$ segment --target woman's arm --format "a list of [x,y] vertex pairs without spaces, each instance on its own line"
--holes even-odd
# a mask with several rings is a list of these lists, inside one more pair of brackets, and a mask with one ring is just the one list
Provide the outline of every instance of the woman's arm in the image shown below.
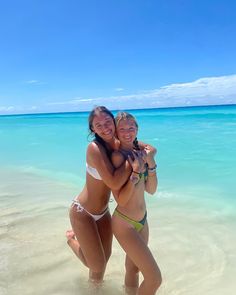
[[145,149],[145,150],[147,154],[146,160],[148,165],[148,177],[145,183],[145,191],[149,193],[149,194],[153,194],[155,193],[157,189],[158,181],[156,173],[156,165],[154,157],[152,153],[149,153],[148,149]]
[[118,191],[112,190],[112,192],[118,205],[123,207],[124,206],[125,206],[133,194],[135,190],[135,186],[138,181],[129,179],[123,187]]
[[148,177],[145,183],[145,191],[150,194],[152,195],[156,192],[158,183],[158,181],[157,177],[156,172],[148,172]]
[[122,187],[129,177],[129,176],[131,172],[131,168],[128,162],[124,161],[117,169],[114,168],[105,151],[102,147],[93,142],[91,143],[90,143],[87,149],[87,162],[92,164],[91,165],[95,168],[96,168],[103,181],[109,188],[113,189],[118,190]]

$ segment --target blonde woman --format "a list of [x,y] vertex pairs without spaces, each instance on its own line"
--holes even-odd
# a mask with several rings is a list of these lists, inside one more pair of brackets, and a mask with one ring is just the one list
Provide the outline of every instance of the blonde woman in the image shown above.
[[[130,294],[147,295],[151,295],[155,294],[160,285],[162,280],[159,268],[147,244],[149,235],[146,206],[144,196],[145,191],[152,195],[156,192],[157,186],[156,165],[153,151],[148,147],[140,148],[137,138],[138,125],[134,117],[130,113],[122,112],[116,116],[116,130],[118,138],[120,142],[119,150],[112,153],[112,162],[115,168],[121,168],[128,158],[132,168],[132,172],[126,183],[118,190],[113,190],[114,196],[117,202],[117,206],[112,217],[112,228],[115,236],[119,243],[126,253],[126,257],[125,266],[126,270],[125,277],[125,285],[126,291]],[[144,279],[139,286],[139,270],[142,274]]]

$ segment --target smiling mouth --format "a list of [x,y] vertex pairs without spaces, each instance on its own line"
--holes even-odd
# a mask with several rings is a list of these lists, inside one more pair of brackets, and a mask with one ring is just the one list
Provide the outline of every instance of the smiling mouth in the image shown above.
[[109,135],[113,132],[110,131],[108,132],[103,132],[104,135]]

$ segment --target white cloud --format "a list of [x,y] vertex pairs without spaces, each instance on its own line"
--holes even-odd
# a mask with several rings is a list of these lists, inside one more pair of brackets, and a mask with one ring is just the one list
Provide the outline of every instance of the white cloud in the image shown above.
[[14,106],[0,106],[0,113],[5,114],[15,113],[48,112],[84,111],[91,110],[96,105],[104,105],[111,109],[151,108],[166,107],[191,106],[206,105],[236,104],[236,75],[228,75],[230,76],[212,77],[204,77],[191,82],[183,83],[177,83],[164,86],[157,89],[153,89],[127,95],[119,95],[107,97],[101,97],[87,98],[77,97],[73,99],[55,102],[53,101],[41,106],[26,107]]
[[84,106],[84,102],[90,103],[86,105],[90,110],[95,105],[103,104],[112,109],[142,108],[164,107],[183,106],[226,104],[236,104],[236,75],[229,75],[231,76],[211,77],[198,79],[192,82],[171,84],[155,89],[133,94],[107,97],[100,97],[89,99],[83,99],[73,100],[74,105],[80,107]]
[[206,78],[202,78],[192,82],[186,83],[181,83],[168,85],[161,88],[153,91],[153,95],[162,95],[167,96],[182,97],[186,96],[190,97],[215,96],[219,97],[221,94],[223,98],[224,97],[229,95],[236,94],[236,75],[229,76],[213,77]]
[[118,92],[123,91],[124,91],[124,88],[120,88],[122,87],[118,88],[120,87],[113,89]]
[[15,107],[13,106],[0,106],[0,112],[1,112],[5,113],[6,111],[6,113],[12,111],[14,111]]
[[92,98],[90,99],[76,98],[68,101],[52,102],[45,104],[49,106],[64,105],[64,106],[67,105],[75,105],[85,102],[92,102],[97,99],[92,99]]
[[30,109],[34,111],[38,109],[38,107],[36,106],[31,106],[31,108]]
[[35,84],[40,82],[37,80],[29,80],[24,83],[31,84]]
[[29,80],[24,82],[25,84],[36,85],[44,85],[45,83],[41,81],[37,80]]

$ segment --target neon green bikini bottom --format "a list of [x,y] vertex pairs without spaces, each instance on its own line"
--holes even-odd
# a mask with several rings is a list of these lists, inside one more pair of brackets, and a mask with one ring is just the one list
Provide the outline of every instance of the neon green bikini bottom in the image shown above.
[[147,217],[147,211],[146,211],[144,216],[142,220],[138,221],[136,221],[123,214],[116,209],[115,210],[113,214],[113,215],[118,216],[123,219],[127,221],[128,223],[132,224],[137,232],[141,231],[141,230],[143,227],[146,221]]

